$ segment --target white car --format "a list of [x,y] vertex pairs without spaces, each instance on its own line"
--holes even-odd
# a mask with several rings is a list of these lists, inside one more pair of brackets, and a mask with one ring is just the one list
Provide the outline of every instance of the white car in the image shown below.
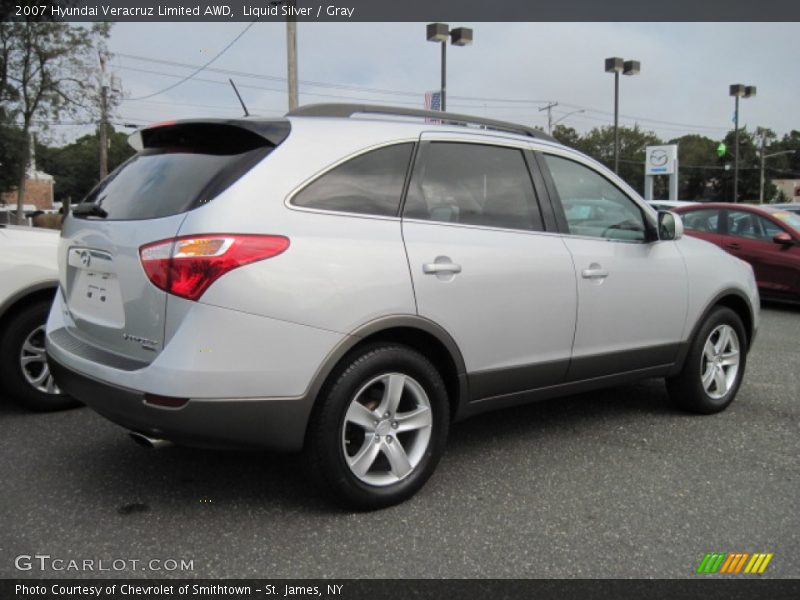
[[0,364],[2,368],[0,391],[23,406],[33,410],[55,410],[77,406],[77,401],[60,392],[55,384],[46,360],[44,344],[45,323],[58,283],[57,262],[58,232],[52,230],[0,225]]

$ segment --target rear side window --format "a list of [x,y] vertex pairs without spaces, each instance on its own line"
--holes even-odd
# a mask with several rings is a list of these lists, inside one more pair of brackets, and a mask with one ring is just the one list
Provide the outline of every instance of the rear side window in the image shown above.
[[413,147],[413,143],[403,143],[372,150],[347,161],[324,174],[296,194],[290,202],[299,207],[354,213],[384,216],[397,216],[404,183]]
[[405,204],[404,217],[433,221],[526,230],[542,230],[542,223],[529,171],[521,150],[507,147],[465,143],[431,142],[427,148],[423,161],[415,171]]
[[145,148],[120,166],[89,193],[82,203],[96,205],[103,209],[105,220],[139,220],[159,218],[181,213],[208,202],[218,195],[264,158],[275,146],[267,140],[256,134],[234,126],[217,124],[182,124],[143,132]]

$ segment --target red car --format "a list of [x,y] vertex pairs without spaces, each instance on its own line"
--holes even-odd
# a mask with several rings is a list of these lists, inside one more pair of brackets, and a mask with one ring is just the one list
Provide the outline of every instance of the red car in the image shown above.
[[800,303],[800,215],[766,205],[757,205],[718,203],[703,203],[674,209],[682,217],[686,233],[715,244],[752,265],[762,298]]

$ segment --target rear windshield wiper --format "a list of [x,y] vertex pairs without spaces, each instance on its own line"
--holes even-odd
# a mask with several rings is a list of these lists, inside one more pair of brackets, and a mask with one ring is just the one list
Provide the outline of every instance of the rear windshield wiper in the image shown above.
[[82,203],[73,209],[73,214],[76,216],[80,216],[104,218],[108,217],[108,212],[101,207],[100,205],[92,203]]

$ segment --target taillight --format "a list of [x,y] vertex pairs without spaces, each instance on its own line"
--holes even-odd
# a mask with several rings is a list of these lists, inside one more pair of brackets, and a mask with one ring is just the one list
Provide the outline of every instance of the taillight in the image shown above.
[[213,234],[214,235],[184,236],[148,244],[140,248],[140,258],[146,274],[150,281],[159,288],[171,294],[192,300],[198,300],[211,284],[224,274],[238,267],[275,256],[285,251],[289,245],[289,239],[283,236],[263,235]]

